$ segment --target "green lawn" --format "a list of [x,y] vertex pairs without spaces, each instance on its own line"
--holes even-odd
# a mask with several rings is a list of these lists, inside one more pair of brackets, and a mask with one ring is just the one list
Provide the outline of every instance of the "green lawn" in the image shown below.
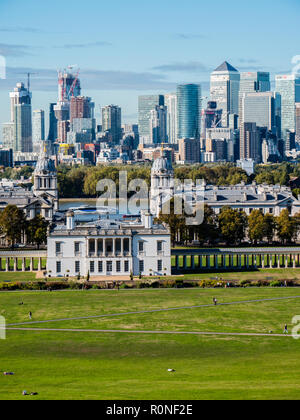
[[[254,337],[133,334],[78,332],[7,331],[7,340],[0,340],[1,371],[12,371],[16,374],[12,377],[0,375],[0,399],[206,399],[298,399],[300,391],[300,367],[299,350],[300,342],[288,337]],[[104,291],[31,292],[0,293],[0,315],[5,316],[8,323],[28,321],[28,312],[32,311],[34,320],[43,320],[98,315],[207,304],[211,304],[214,296],[221,302],[238,302],[248,300],[282,297],[300,296],[300,289],[283,289],[262,288],[258,289],[183,289]],[[249,332],[267,333],[271,330],[275,333],[282,333],[285,322],[291,330],[291,320],[296,315],[300,315],[300,299],[294,299],[179,310],[175,311],[128,315],[120,317],[45,323],[31,327],[54,328],[106,329],[165,331]],[[38,397],[24,397],[20,394],[23,390],[39,392]],[[170,368],[177,370],[173,375],[166,371]],[[23,306],[17,304],[22,300]]]

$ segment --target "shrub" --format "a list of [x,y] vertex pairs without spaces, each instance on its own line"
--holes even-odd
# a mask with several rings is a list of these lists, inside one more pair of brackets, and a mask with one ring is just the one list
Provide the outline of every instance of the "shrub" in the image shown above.
[[280,281],[272,281],[270,284],[271,287],[282,287],[283,285],[284,284]]

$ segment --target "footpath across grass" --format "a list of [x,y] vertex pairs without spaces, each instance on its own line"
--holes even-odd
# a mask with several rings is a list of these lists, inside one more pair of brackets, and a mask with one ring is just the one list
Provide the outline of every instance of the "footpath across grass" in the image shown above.
[[[0,292],[0,314],[6,318],[7,323],[28,322],[28,312],[32,312],[34,321],[79,317],[204,305],[211,305],[214,296],[220,303],[237,302],[231,306],[213,306],[152,313],[137,314],[114,317],[56,322],[22,326],[36,328],[81,328],[86,332],[34,331],[7,330],[7,339],[0,341],[0,399],[163,399],[298,399],[300,391],[300,369],[299,348],[300,342],[289,337],[251,337],[138,334],[101,333],[89,332],[89,329],[119,330],[237,332],[282,333],[285,323],[291,330],[293,317],[300,314],[300,299],[241,303],[250,300],[300,296],[300,290],[292,288],[257,288],[251,289],[193,289],[133,290],[45,292]],[[39,393],[33,397],[22,397],[22,390]],[[1,371],[11,371],[16,374],[10,377],[2,375]],[[176,369],[172,375],[167,369]]]

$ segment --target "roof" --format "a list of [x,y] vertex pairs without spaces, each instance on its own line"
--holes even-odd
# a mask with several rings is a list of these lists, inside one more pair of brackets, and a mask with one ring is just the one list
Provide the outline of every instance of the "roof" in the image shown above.
[[160,157],[154,161],[154,163],[152,167],[152,171],[154,172],[158,172],[162,171],[164,172],[169,171],[173,171],[173,167],[168,158],[162,157]]
[[232,72],[237,72],[239,71],[226,61],[223,62],[225,63],[223,63],[213,71],[218,72],[225,71]]

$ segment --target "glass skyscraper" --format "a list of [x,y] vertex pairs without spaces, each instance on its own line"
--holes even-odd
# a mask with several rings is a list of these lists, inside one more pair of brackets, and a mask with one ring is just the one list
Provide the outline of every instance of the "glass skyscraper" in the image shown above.
[[193,138],[200,138],[201,124],[202,96],[201,98],[201,86],[196,84],[186,84],[177,86],[177,110],[178,132],[178,139]]
[[139,97],[138,105],[139,121],[139,128],[140,144],[147,144],[151,143],[150,126],[151,112],[158,106],[164,106],[164,95],[144,95]]
[[287,138],[288,131],[296,131],[296,103],[300,101],[300,77],[292,74],[290,75],[277,75],[275,79],[276,81],[276,92],[280,95],[281,103],[281,135],[284,140],[288,139]]
[[210,97],[211,101],[217,102],[217,108],[222,110],[222,123],[223,127],[228,127],[229,121],[229,115],[234,114],[238,115],[239,109],[239,94],[240,78],[240,74],[237,69],[236,69],[228,63],[224,62],[211,74]]

